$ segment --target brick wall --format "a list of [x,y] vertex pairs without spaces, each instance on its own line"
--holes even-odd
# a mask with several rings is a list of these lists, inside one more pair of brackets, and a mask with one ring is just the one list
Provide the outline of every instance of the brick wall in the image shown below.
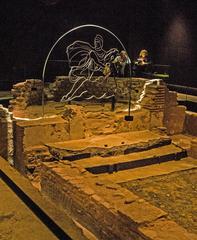
[[192,240],[196,239],[196,235],[188,233],[185,229],[169,219],[167,213],[142,199],[126,189],[107,180],[103,180],[98,177],[93,175],[75,163],[64,161],[58,161],[60,162],[46,163],[42,164],[41,185],[41,190],[43,194],[48,196],[56,204],[70,213],[71,217],[75,219],[84,226],[94,233],[98,239],[109,240],[115,239],[130,240],[159,240],[167,240],[171,239],[178,240]]

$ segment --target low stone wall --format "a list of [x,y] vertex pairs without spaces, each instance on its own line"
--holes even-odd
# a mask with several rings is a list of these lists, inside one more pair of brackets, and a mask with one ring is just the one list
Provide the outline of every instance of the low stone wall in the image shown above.
[[161,80],[149,80],[151,81],[147,81],[144,87],[144,96],[141,101],[140,103],[142,107],[142,108],[146,109],[150,111],[150,128],[164,127],[163,126],[164,112],[166,101],[165,96],[167,89],[165,83]]
[[[142,130],[149,129],[150,125],[150,118],[149,111],[144,109],[131,113],[133,117],[133,121],[125,121],[124,118],[127,114],[128,116],[128,111],[112,112],[108,110],[109,111],[104,111],[100,108],[95,106],[95,109],[91,109],[85,108],[83,109],[84,113],[84,126],[86,130],[85,135],[86,133],[86,137],[92,136],[93,135],[110,134],[124,132]],[[125,106],[125,110],[126,108],[128,106]]]
[[124,120],[125,113],[117,113],[109,111],[106,111],[105,107],[99,106],[89,106],[85,107],[73,105],[68,105],[62,113],[61,115],[54,117],[48,117],[31,120],[14,120],[14,133],[15,165],[21,172],[25,173],[27,169],[32,169],[42,161],[50,161],[52,158],[47,150],[43,148],[46,143],[60,142],[70,140],[81,139],[95,135],[99,135],[142,130],[149,129],[150,123],[149,113],[148,110],[143,110],[139,111],[134,114],[134,119],[131,123]]
[[[150,113],[150,128],[161,127],[164,125],[167,129],[167,133],[172,135],[175,134],[182,133],[184,128],[187,131],[193,132],[193,130],[187,130],[193,118],[188,115],[184,126],[186,108],[183,106],[178,106],[177,99],[177,92],[170,92],[166,87],[165,83],[161,80],[150,80],[142,78],[115,78],[109,77],[105,82],[101,76],[102,81],[102,85],[100,81],[96,82],[87,82],[85,87],[93,94],[99,93],[101,96],[105,91],[109,94],[115,94],[117,101],[128,101],[129,97],[129,89],[131,89],[131,100],[133,104],[139,104],[143,109],[147,109]],[[41,99],[43,87],[43,84],[41,80],[34,79],[30,79],[13,86],[12,93],[13,93],[14,99],[10,101],[11,107],[13,110],[24,109],[28,106],[41,104]],[[45,88],[45,97],[49,100],[59,101],[69,90],[72,87],[70,82],[68,76],[57,76],[54,81]],[[101,121],[102,117],[100,115],[100,124],[106,124]],[[98,132],[93,131],[96,135]],[[97,120],[95,123],[99,121],[97,116]]]
[[[74,218],[81,223],[96,235],[100,239],[119,239],[138,240],[147,239],[137,231],[137,222],[142,222],[136,216],[136,222],[130,220],[123,209],[119,212],[114,206],[110,206],[108,201],[101,198],[91,186],[93,183],[97,189],[98,188],[106,192],[106,196],[118,193],[116,198],[122,199],[125,193],[121,192],[119,186],[115,184],[107,186],[109,187],[107,189],[103,182],[98,182],[93,179],[88,179],[88,174],[83,169],[73,168],[69,165],[59,164],[44,164],[42,171],[41,186],[42,193],[48,196],[59,205],[67,209]],[[125,190],[127,192],[128,202],[124,204],[128,206],[130,202],[137,201],[138,197]],[[86,180],[81,177],[76,178],[75,172],[78,176],[80,171],[86,175]],[[63,170],[71,170],[70,174],[68,174]],[[159,212],[159,218],[163,212]]]
[[191,146],[189,151],[189,155],[194,158],[197,159],[197,139],[193,139],[191,142]]
[[13,165],[13,128],[12,117],[12,113],[9,112],[7,108],[4,108],[1,104],[0,107],[0,156],[1,156],[5,159],[12,165]]
[[[141,78],[115,78],[109,77],[106,81],[103,77],[99,77],[99,80],[95,82],[95,76],[94,78],[93,76],[92,81],[86,82],[82,88],[80,88],[80,93],[76,92],[76,95],[81,95],[79,94],[83,91],[87,89],[90,94],[87,96],[92,95],[96,95],[102,96],[106,92],[108,96],[109,95],[115,94],[117,100],[119,101],[124,100],[128,100],[129,98],[129,89],[131,89],[131,93],[132,101],[137,101],[140,97],[143,91],[144,84],[146,83],[147,79]],[[47,98],[47,99],[51,100],[60,101],[60,100],[65,94],[69,92],[69,89],[71,89],[72,85],[69,80],[69,76],[57,76],[54,80],[54,82],[49,84],[47,88],[45,90],[45,94]]]
[[164,117],[164,124],[167,129],[167,133],[171,135],[182,133],[184,129],[184,125],[186,113],[186,107],[184,106],[178,105],[177,98],[177,94],[176,92],[172,92],[167,89],[166,92],[165,104]]
[[48,152],[48,149],[44,149],[44,144],[48,142],[59,142],[68,140],[70,136],[68,135],[70,134],[68,130],[69,129],[67,121],[60,117],[53,118],[48,118],[35,120],[23,121],[14,121],[14,150],[15,148],[14,157],[15,161],[14,163],[15,167],[21,171],[21,172],[26,173],[27,167],[31,168],[37,166],[39,162],[48,161],[52,158]]
[[149,239],[158,240],[156,239],[165,240],[173,239],[176,240],[194,240],[195,236],[189,233],[184,229],[168,219],[167,213],[160,209],[155,207],[126,189],[109,181],[99,180],[99,176],[94,176],[78,165],[67,161],[61,162],[45,163],[42,165],[41,184],[41,192],[49,197],[58,205],[70,212],[71,216],[96,235],[97,239],[109,240],[113,239],[142,240]]
[[193,112],[191,112],[187,111],[186,113],[184,125],[184,132],[191,135],[196,136],[197,136],[197,113]]
[[[122,110],[128,106],[117,102],[115,111],[111,111],[111,104],[99,104],[93,103],[77,105],[67,105],[62,108],[59,113],[55,112],[60,117],[48,118],[42,118],[35,120],[22,121],[20,120],[15,120],[14,129],[15,155],[15,166],[24,173],[27,166],[32,167],[41,160],[48,161],[52,158],[47,151],[43,150],[41,154],[35,149],[37,145],[39,150],[46,142],[56,142],[77,139],[82,139],[90,136],[142,130],[149,129],[166,127],[168,134],[172,134],[182,133],[184,128],[186,132],[195,133],[193,119],[193,115],[187,115],[185,122],[185,106],[178,106],[176,93],[168,91],[164,82],[160,80],[150,80],[139,78],[128,79],[128,78],[118,79],[109,78],[106,83],[114,89],[117,83],[118,89],[116,93],[119,100],[128,101],[128,88],[131,87],[132,97],[132,103],[140,104],[142,109],[130,113],[133,117],[133,121],[125,121],[124,118],[129,113]],[[14,109],[26,107],[29,104],[39,104],[41,99],[42,81],[33,79],[15,85],[12,92],[16,95]],[[53,90],[52,97],[53,99],[65,92],[66,82],[68,82],[68,77],[57,77],[51,88]],[[1,134],[2,156],[6,155],[5,149],[7,149],[7,145],[4,144],[6,123],[2,122],[0,125]],[[37,116],[41,111],[41,106],[36,106]],[[24,101],[23,104],[19,101],[22,97]],[[22,108],[21,112],[25,111]],[[33,160],[33,155],[36,160]],[[34,91],[35,95],[32,95]]]
[[47,100],[60,101],[63,95],[65,95],[65,94],[68,89],[69,86],[70,88],[69,81],[69,77],[67,76],[56,76],[56,77],[53,82],[54,83],[50,83],[47,85],[45,85],[45,90],[44,88],[46,98]]
[[8,155],[8,140],[7,142],[8,135],[7,137],[8,133],[8,126],[7,122],[3,119],[1,119],[0,122],[0,156],[4,158],[5,159],[7,159]]
[[13,85],[13,89],[11,90],[12,96],[13,94],[14,99],[10,100],[10,110],[24,109],[28,106],[33,105],[40,105],[42,101],[43,82],[41,80],[37,79],[29,79],[27,80]]

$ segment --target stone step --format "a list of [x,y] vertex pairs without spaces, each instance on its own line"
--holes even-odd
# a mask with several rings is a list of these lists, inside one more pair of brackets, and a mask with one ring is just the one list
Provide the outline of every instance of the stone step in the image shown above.
[[182,158],[181,161],[172,161],[164,162],[160,164],[148,165],[143,167],[130,169],[122,171],[117,172],[113,172],[113,174],[106,173],[102,174],[99,174],[99,179],[103,181],[111,181],[114,183],[121,183],[135,180],[139,179],[143,179],[155,176],[164,175],[170,174],[176,172],[185,171],[191,169],[197,168],[197,164],[196,159],[189,157],[185,157],[187,158]]
[[157,133],[147,130],[144,131],[130,132],[113,134],[98,136],[94,136],[89,138],[77,140],[73,140],[62,142],[45,144],[49,149],[50,153],[54,156],[55,159],[73,161],[96,156],[106,157],[113,156],[129,154],[129,153],[142,151],[155,148],[160,146],[169,145],[171,142],[171,138],[165,135],[161,135]]
[[175,160],[179,160],[187,156],[187,152],[181,148],[173,144],[168,145],[144,151],[131,153],[126,155],[122,155],[107,157],[103,158],[103,157],[98,156],[77,161],[77,164],[94,174],[111,173],[130,169],[142,167],[155,164],[159,164],[165,162]]

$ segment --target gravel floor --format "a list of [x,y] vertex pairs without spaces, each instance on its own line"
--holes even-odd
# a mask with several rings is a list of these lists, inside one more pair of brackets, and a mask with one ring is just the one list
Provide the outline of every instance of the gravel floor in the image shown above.
[[186,170],[166,175],[151,177],[144,179],[132,181],[121,184],[124,188],[125,187],[146,200],[152,204],[164,210],[169,214],[169,218],[173,220],[185,228],[190,232],[197,233],[197,169]]

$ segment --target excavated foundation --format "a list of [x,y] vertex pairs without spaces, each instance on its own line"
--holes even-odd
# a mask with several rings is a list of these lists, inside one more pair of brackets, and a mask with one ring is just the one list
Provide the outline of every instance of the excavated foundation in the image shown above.
[[[159,165],[164,162],[181,160],[187,158],[187,151],[183,148],[174,144],[169,136],[146,130],[145,131],[131,132],[107,135],[108,136],[96,136],[82,140],[75,140],[56,143],[46,144],[52,154],[57,161],[50,163],[43,163],[41,173],[41,192],[51,198],[54,202],[68,211],[70,215],[82,224],[89,230],[99,239],[140,239],[161,239],[165,240],[170,239],[195,239],[195,235],[186,231],[186,230],[168,218],[168,214],[164,211],[152,205],[143,199],[113,181],[113,175],[121,172],[127,174],[126,170],[151,165]],[[169,234],[164,234],[167,230]],[[154,236],[160,236],[159,238]]]
[[[53,101],[45,103],[44,114],[42,118],[43,107],[38,105],[30,105],[33,103],[40,104],[41,81],[30,80],[15,86],[13,93],[15,97],[11,103],[13,115],[7,116],[7,110],[1,107],[0,112],[2,116],[0,123],[2,155],[6,158],[13,156],[13,164],[19,171],[30,178],[36,187],[62,209],[69,212],[70,216],[94,234],[96,239],[116,239],[141,240],[145,239],[162,240],[193,240],[197,237],[168,218],[168,213],[151,204],[119,184],[138,178],[160,174],[160,170],[164,174],[175,171],[197,168],[194,159],[197,155],[197,142],[194,136],[185,140],[182,134],[183,132],[195,134],[196,114],[186,112],[185,107],[178,105],[175,92],[169,92],[165,84],[161,80],[149,83],[144,79],[116,79],[120,89],[119,101],[113,110],[111,103],[79,102],[68,104]],[[133,95],[136,102],[144,91],[143,98],[139,101],[141,107],[131,112],[130,121],[126,121],[128,117],[128,94],[121,98],[122,94],[127,90],[131,80],[133,83]],[[108,83],[113,88],[114,80],[110,78]],[[34,95],[24,94],[24,91],[32,91]],[[52,96],[58,98],[58,91]],[[65,83],[61,79],[56,82]]]

